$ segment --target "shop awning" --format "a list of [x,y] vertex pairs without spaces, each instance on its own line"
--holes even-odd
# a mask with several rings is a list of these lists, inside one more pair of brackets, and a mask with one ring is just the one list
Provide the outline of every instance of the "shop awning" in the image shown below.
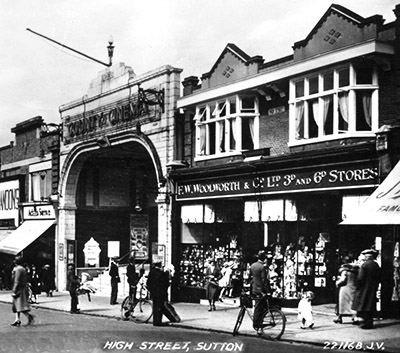
[[374,192],[367,198],[365,202],[348,215],[340,224],[345,225],[393,225],[400,224],[400,162],[399,162]]
[[0,242],[4,239],[8,237],[14,230],[6,229],[0,229]]
[[33,242],[46,231],[48,228],[56,222],[53,220],[28,220],[23,222],[20,226],[4,239],[0,243],[0,252],[15,255],[19,253],[23,250]]

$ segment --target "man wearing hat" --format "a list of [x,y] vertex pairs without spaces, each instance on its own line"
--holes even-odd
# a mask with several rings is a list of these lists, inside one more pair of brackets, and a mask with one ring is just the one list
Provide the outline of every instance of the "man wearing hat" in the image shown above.
[[363,322],[360,328],[367,329],[373,329],[373,317],[376,307],[376,294],[380,280],[380,268],[376,261],[374,261],[377,255],[377,251],[372,249],[368,249],[361,252],[365,260],[361,266],[357,277],[355,298],[354,299],[352,309],[357,311],[357,316],[362,318]]
[[258,334],[262,334],[262,319],[263,319],[262,315],[264,311],[266,302],[262,299],[266,294],[270,292],[269,276],[267,268],[264,261],[265,261],[266,255],[265,251],[261,250],[257,254],[258,260],[252,264],[250,268],[251,286],[251,292],[255,300],[254,312],[253,321],[253,326]]
[[111,290],[110,305],[114,305],[118,304],[117,300],[118,296],[118,283],[120,282],[119,271],[117,263],[119,259],[115,257],[111,259],[109,274],[111,278]]

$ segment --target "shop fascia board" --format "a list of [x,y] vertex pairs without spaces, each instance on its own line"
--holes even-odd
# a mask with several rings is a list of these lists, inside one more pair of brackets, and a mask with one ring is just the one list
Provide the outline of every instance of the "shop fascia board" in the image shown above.
[[[341,146],[336,149],[325,150],[321,149],[314,151],[292,153],[284,155],[264,157],[260,160],[249,162],[241,162],[224,164],[220,164],[213,166],[206,166],[178,169],[170,172],[170,177],[176,181],[187,178],[192,178],[218,176],[226,176],[228,171],[234,171],[230,176],[247,174],[252,172],[285,170],[290,168],[294,169],[311,168],[316,166],[320,167],[329,165],[349,163],[353,164],[357,163],[370,162],[375,150],[375,145],[371,143],[367,143],[360,145]],[[329,163],[327,163],[327,156],[329,156]]]
[[288,66],[254,76],[241,81],[215,88],[207,89],[207,91],[196,93],[186,97],[180,98],[177,103],[177,108],[183,108],[203,102],[209,101],[217,98],[233,94],[283,79],[303,74],[304,73],[322,68],[333,64],[350,60],[362,56],[373,54],[394,54],[394,48],[392,44],[375,40],[371,40],[358,45],[340,49],[325,55],[321,55],[302,61],[288,64]]

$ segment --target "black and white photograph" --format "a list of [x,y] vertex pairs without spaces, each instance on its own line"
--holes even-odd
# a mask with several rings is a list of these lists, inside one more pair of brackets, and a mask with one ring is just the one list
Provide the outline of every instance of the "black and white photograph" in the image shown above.
[[95,353],[114,352],[235,353],[352,351],[400,353],[400,0],[286,0],[41,0],[1,1],[0,6],[0,41],[2,45],[0,90],[0,353]]

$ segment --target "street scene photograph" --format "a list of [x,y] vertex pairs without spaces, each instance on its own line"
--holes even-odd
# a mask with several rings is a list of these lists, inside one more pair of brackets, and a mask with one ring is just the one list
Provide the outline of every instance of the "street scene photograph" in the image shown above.
[[352,351],[400,353],[400,0],[285,1],[269,0],[53,0],[37,1],[21,0],[0,3],[0,42],[6,50],[1,54],[0,105],[2,110],[0,140],[0,353],[201,352],[290,352]]

